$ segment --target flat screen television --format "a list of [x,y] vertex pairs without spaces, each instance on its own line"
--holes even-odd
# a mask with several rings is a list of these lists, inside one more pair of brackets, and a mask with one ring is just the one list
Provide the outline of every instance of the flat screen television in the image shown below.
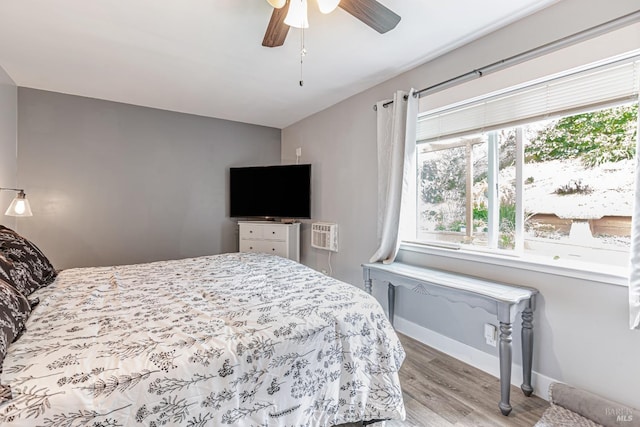
[[267,218],[311,218],[311,164],[297,164],[291,165],[244,167],[230,167],[230,216],[237,218],[250,218],[254,217]]

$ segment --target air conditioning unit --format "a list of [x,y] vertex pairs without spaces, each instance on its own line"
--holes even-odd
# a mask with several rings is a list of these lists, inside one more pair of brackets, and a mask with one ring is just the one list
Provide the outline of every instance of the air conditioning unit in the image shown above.
[[316,222],[318,223],[312,223],[311,234],[311,246],[315,248],[338,252],[338,225],[334,223]]

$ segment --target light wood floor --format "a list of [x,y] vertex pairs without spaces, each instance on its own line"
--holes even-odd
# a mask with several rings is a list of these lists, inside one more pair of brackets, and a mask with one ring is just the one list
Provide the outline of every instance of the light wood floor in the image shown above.
[[400,372],[400,376],[407,416],[404,422],[392,421],[386,422],[386,427],[459,426],[480,426],[484,427],[501,426],[532,426],[537,422],[549,404],[537,396],[525,397],[518,387],[511,386],[511,403],[513,410],[508,417],[501,415],[498,405],[500,398],[499,379],[403,335],[399,334],[407,355]]

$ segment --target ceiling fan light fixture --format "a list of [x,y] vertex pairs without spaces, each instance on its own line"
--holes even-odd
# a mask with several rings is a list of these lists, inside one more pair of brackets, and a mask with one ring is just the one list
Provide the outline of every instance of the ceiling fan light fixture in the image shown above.
[[318,6],[321,12],[321,13],[326,14],[333,12],[338,6],[340,2],[340,0],[317,0]]
[[307,0],[290,0],[289,9],[287,15],[284,20],[285,24],[291,27],[300,28],[309,28],[307,10]]
[[285,6],[286,2],[286,0],[267,0],[267,1],[270,5],[276,9],[279,9]]

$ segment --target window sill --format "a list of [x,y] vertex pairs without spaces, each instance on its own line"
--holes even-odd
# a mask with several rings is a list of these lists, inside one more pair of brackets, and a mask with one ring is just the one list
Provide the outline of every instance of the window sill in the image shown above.
[[562,265],[555,264],[552,260],[542,257],[529,256],[525,257],[503,255],[478,251],[472,251],[463,249],[445,248],[412,242],[402,242],[400,249],[404,251],[426,254],[488,264],[517,269],[586,280],[593,282],[624,287],[628,287],[628,272],[626,268],[616,267],[600,266],[577,261],[562,260]]

